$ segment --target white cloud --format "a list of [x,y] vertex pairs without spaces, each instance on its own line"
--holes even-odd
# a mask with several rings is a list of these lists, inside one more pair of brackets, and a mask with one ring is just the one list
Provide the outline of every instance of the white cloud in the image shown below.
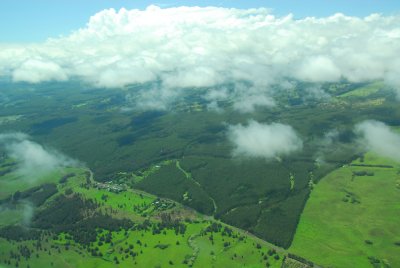
[[250,121],[247,126],[240,125],[230,126],[228,132],[228,137],[235,147],[233,153],[235,156],[254,157],[259,157],[269,159],[290,154],[301,149],[302,149],[302,141],[291,126],[278,123],[266,124],[261,124],[255,121]]
[[54,150],[46,149],[41,145],[32,141],[30,141],[28,136],[22,133],[11,133],[7,134],[0,134],[0,145],[4,146],[9,157],[13,158],[17,163],[17,173],[27,180],[34,180],[41,176],[53,171],[61,167],[74,166],[78,165],[78,162]]
[[332,60],[327,57],[321,56],[316,56],[318,57],[313,57],[306,59],[295,73],[295,77],[300,80],[314,82],[332,82],[340,80],[341,75],[340,71],[336,65],[332,61]]
[[275,105],[275,102],[270,98],[264,95],[250,95],[240,99],[239,98],[233,103],[233,108],[243,113],[249,113],[254,112],[254,110],[258,107],[271,107]]
[[52,62],[30,59],[21,64],[21,66],[13,70],[12,77],[13,81],[18,82],[22,81],[25,82],[36,83],[55,80],[58,81],[63,81],[67,80],[67,76],[60,66]]
[[53,39],[40,44],[20,46],[4,45],[0,46],[0,74],[10,75],[16,81],[25,81],[35,83],[43,81],[62,80],[78,77],[100,87],[122,87],[129,84],[157,81],[163,87],[173,90],[177,88],[210,87],[246,81],[250,86],[261,90],[256,96],[263,95],[264,101],[268,96],[268,88],[289,78],[293,78],[314,82],[337,81],[344,78],[354,82],[367,81],[373,79],[383,79],[396,88],[400,88],[399,73],[400,60],[398,54],[400,47],[400,15],[387,17],[375,14],[364,18],[350,17],[340,14],[322,18],[314,18],[294,19],[292,15],[277,18],[265,8],[244,10],[213,7],[177,7],[161,9],[155,6],[151,6],[144,10],[104,10],[91,17],[87,25],[66,37]]
[[165,110],[169,107],[167,106],[174,101],[180,93],[179,89],[173,90],[169,88],[165,87],[161,87],[157,85],[151,85],[136,89],[134,93],[130,93],[126,95],[126,100],[129,105],[131,105],[130,109],[139,110]]
[[357,125],[355,129],[357,133],[361,136],[361,142],[366,150],[370,150],[382,156],[392,159],[396,161],[400,161],[400,134],[394,132],[388,126],[381,122],[372,120],[368,120],[361,123]]
[[312,100],[325,100],[330,98],[331,96],[326,92],[319,86],[311,86],[313,87],[308,87],[304,88],[302,92],[300,93],[305,100],[311,99]]
[[23,202],[22,205],[22,219],[21,223],[25,226],[29,226],[31,223],[34,213],[34,206],[28,202]]

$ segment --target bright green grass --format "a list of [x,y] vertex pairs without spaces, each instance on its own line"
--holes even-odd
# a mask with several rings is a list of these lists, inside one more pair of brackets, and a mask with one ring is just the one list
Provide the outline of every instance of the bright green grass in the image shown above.
[[0,206],[0,227],[3,226],[14,224],[19,222],[22,221],[23,217],[23,207],[18,207],[17,209],[1,208]]
[[365,97],[377,92],[381,89],[383,88],[384,84],[382,81],[378,81],[367,85],[363,87],[361,87],[346,93],[340,96],[341,97]]
[[[256,249],[256,240],[251,237],[246,237],[241,241],[237,238],[224,236],[220,233],[213,233],[214,244],[208,239],[209,235],[200,236],[201,231],[210,223],[204,222],[188,224],[186,233],[176,235],[173,230],[168,230],[164,233],[153,235],[151,231],[129,230],[126,236],[124,231],[113,232],[113,244],[104,244],[98,247],[104,257],[93,257],[78,244],[72,243],[67,251],[64,246],[66,242],[65,236],[61,233],[58,240],[49,239],[49,242],[42,242],[43,247],[50,249],[51,255],[44,251],[39,251],[39,258],[36,258],[36,249],[27,263],[24,259],[20,261],[20,267],[26,267],[28,263],[32,268],[37,267],[156,267],[189,267],[183,262],[187,256],[192,256],[194,252],[193,245],[198,248],[198,254],[192,267],[265,267],[267,260],[264,260],[262,253],[267,254],[268,249],[264,244],[260,249]],[[18,245],[27,245],[30,249],[34,249],[32,241],[17,243],[0,239],[0,263],[7,259],[9,250],[16,251]],[[268,261],[272,267],[280,267],[282,260],[282,254],[277,261],[272,256],[268,256]],[[127,256],[123,251],[133,244],[133,250],[139,254],[135,257]],[[61,253],[50,247],[55,244],[61,248]],[[160,244],[169,246],[164,249],[155,247]],[[223,242],[231,242],[230,246],[225,248]],[[188,243],[190,236],[194,236],[192,244]],[[119,264],[115,266],[114,257],[118,258]],[[15,267],[15,260],[11,266],[4,265],[4,267]],[[96,241],[93,246],[98,245]],[[214,252],[212,256],[210,251]]]
[[19,176],[17,172],[12,172],[3,176],[0,176],[0,199],[6,198],[10,195],[17,191],[23,191],[36,186],[40,185],[44,183],[56,183],[60,180],[63,175],[73,172],[79,171],[81,169],[73,168],[61,168],[38,177],[27,178],[23,176]]
[[[393,168],[386,168],[345,166],[329,174],[316,185],[307,204],[303,213],[290,251],[324,266],[339,267],[371,267],[368,257],[373,256],[384,262],[388,263],[393,267],[400,267],[400,247],[393,244],[400,240],[400,230],[399,226],[400,220],[400,190],[398,186],[400,179],[398,164]],[[394,165],[393,162],[368,153],[363,163],[358,160],[352,163],[374,165],[379,164]],[[346,196],[346,192],[352,192],[354,197],[359,200],[359,205],[342,201]],[[352,172],[362,170],[374,172],[374,176],[356,176],[352,181]],[[365,244],[365,240],[373,241],[372,245]]]
[[[42,251],[38,253],[40,257],[36,258],[36,252],[32,255],[28,262],[23,259],[19,262],[19,267],[27,267],[27,263],[31,268],[40,267],[55,267],[59,268],[82,267],[87,267],[91,268],[100,267],[105,267],[103,259],[95,258],[87,254],[87,252],[79,250],[76,248],[72,247],[68,250],[62,249],[60,254],[56,250],[51,248],[51,242],[49,243],[43,243],[43,246],[49,250],[46,252]],[[30,249],[34,248],[32,241],[28,241],[20,243],[9,242],[1,238],[0,239],[0,259],[2,260],[5,255],[6,257],[10,250],[17,251],[17,245],[27,245]],[[0,267],[5,268],[11,267],[15,267],[16,261],[12,260],[10,265],[8,265],[3,262],[0,263]],[[49,251],[51,255],[48,254]],[[80,252],[81,254],[77,253]]]
[[[209,239],[209,235],[205,236],[199,236],[195,240],[200,249],[198,258],[196,262],[196,267],[265,267],[267,261],[271,266],[269,267],[281,267],[282,259],[276,260],[272,256],[268,256],[266,261],[263,257],[268,252],[268,248],[263,245],[260,250],[256,248],[256,243],[254,240],[247,238],[241,242],[238,239],[214,234],[214,244],[211,243]],[[223,246],[224,242],[229,242],[232,244],[226,248]]]
[[[145,195],[140,196],[140,195],[134,192],[128,191],[130,190],[119,193],[110,192],[104,189],[99,189],[99,190],[92,188],[88,189],[80,187],[76,187],[72,190],[75,192],[83,194],[85,198],[94,200],[111,208],[129,212],[133,212],[133,206],[136,205],[143,206],[147,206],[151,204],[155,199],[155,198]],[[106,200],[101,199],[103,196],[107,196]]]

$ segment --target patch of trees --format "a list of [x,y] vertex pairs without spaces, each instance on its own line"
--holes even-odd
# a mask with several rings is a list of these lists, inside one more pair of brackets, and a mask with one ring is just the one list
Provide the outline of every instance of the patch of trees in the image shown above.
[[[210,215],[214,212],[214,207],[212,201],[203,189],[191,180],[187,179],[185,175],[174,165],[168,165],[160,168],[159,171],[150,175],[146,178],[134,186],[145,191],[150,192],[162,197],[166,197],[182,203],[193,208],[202,213]],[[184,198],[184,193],[188,193],[188,198]]]
[[[231,159],[205,156],[192,156],[185,154],[185,158],[180,161],[182,168],[191,172],[192,176],[198,181],[207,194],[215,200],[217,211],[215,216],[223,221],[247,230],[269,241],[273,241],[279,245],[287,247],[290,245],[302,211],[309,194],[310,171],[314,172],[315,166],[312,159],[304,153],[285,159],[280,162],[271,162],[266,164],[265,161],[253,159],[249,161],[235,161]],[[294,191],[290,191],[289,177],[290,173],[295,174],[296,184]],[[314,177],[321,177],[327,173],[327,170],[319,173]],[[310,148],[310,155],[314,153]],[[189,202],[188,206],[193,207]]]
[[364,244],[371,245],[373,244],[373,241],[369,240],[365,240],[364,242],[366,243]]
[[153,247],[158,248],[163,250],[169,247],[169,244],[158,244]]
[[344,202],[351,202],[353,204],[359,204],[361,203],[358,197],[352,192],[346,191],[345,189],[346,195],[342,200]]
[[305,264],[311,267],[314,267],[314,263],[304,258],[291,253],[288,253],[288,257],[297,261]]
[[31,203],[36,206],[40,206],[41,205],[50,197],[57,193],[57,187],[56,185],[52,183],[47,183],[49,184],[45,184],[31,188],[25,191],[19,192],[21,191],[16,191],[13,195],[10,201],[14,202],[23,200]]
[[61,195],[55,199],[50,206],[40,211],[34,215],[33,220],[33,226],[44,229],[64,229],[64,226],[68,226],[84,219],[86,212],[95,210],[97,206],[93,201],[89,200],[85,200],[76,195],[69,197],[63,196],[65,195]]
[[65,183],[67,182],[69,178],[73,177],[77,174],[73,173],[69,173],[65,175],[60,178],[59,182],[61,183]]
[[36,135],[42,135],[49,134],[53,131],[52,130],[63,125],[75,122],[78,120],[78,117],[66,117],[62,118],[55,118],[46,120],[39,123],[36,123],[31,126],[32,133]]
[[262,207],[258,204],[252,204],[254,205],[245,206],[236,208],[221,216],[221,220],[230,224],[246,230],[252,230],[261,214],[262,210]]
[[179,219],[174,219],[172,218],[170,213],[162,213],[161,216],[161,223],[153,224],[153,234],[158,234],[165,229],[172,229],[174,230],[176,235],[181,234],[185,234],[186,230],[186,225],[178,220]]
[[381,165],[377,164],[379,165],[365,164],[351,164],[350,166],[366,167],[370,167],[385,168],[393,168],[393,166],[391,165]]
[[103,229],[113,231],[117,231],[121,229],[128,229],[134,225],[132,221],[125,219],[115,219],[108,215],[106,215],[96,212],[97,204],[91,200],[82,199],[79,195],[75,194],[71,197],[67,197],[63,195],[59,196],[49,207],[35,214],[33,220],[33,226],[43,229],[47,229],[57,233],[65,232],[72,236],[75,241],[84,245],[88,245],[92,242],[96,241],[97,235],[96,229]]
[[373,256],[369,256],[368,258],[370,262],[370,264],[374,266],[375,267],[381,267],[381,261],[377,258]]
[[352,172],[353,176],[374,176],[374,172],[368,171],[354,171]]
[[204,229],[204,233],[210,233],[208,232],[213,233],[217,233],[221,231],[223,226],[219,223],[214,222],[208,226]]
[[302,191],[298,191],[284,200],[286,201],[271,206],[271,207],[264,210],[259,219],[257,224],[252,231],[254,233],[260,237],[268,241],[285,248],[289,247],[293,239],[300,217],[301,212],[302,212],[309,195],[309,189],[303,189]]
[[17,225],[10,225],[12,226],[7,226],[0,229],[0,237],[2,237],[8,240],[20,241],[31,240],[36,240],[40,238],[42,233],[42,231],[37,229],[27,228]]
[[185,234],[186,230],[186,225],[178,220],[177,219],[173,220],[171,218],[170,214],[166,213],[162,213],[164,214],[161,214],[162,222],[160,223],[155,223],[151,225],[153,235],[157,234],[161,234],[161,232],[165,232],[165,228],[166,229],[174,230],[176,235],[181,234]]
[[12,172],[14,170],[11,168],[8,168],[0,170],[0,176],[4,176],[5,175]]
[[26,260],[27,260],[31,257],[31,253],[32,253],[28,247],[24,245],[20,245],[17,247],[17,251],[10,250],[9,255],[9,259],[4,262],[11,266],[11,260],[14,260],[15,262],[15,266],[18,267],[19,265],[19,261],[20,263],[22,258],[24,258]]

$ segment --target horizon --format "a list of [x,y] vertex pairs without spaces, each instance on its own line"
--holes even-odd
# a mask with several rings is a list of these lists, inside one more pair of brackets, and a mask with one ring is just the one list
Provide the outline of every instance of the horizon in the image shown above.
[[384,1],[371,0],[365,1],[358,0],[349,2],[344,0],[336,1],[320,1],[310,0],[301,2],[288,0],[284,1],[183,1],[132,1],[124,0],[108,1],[104,0],[95,2],[83,1],[58,1],[42,0],[33,2],[4,0],[0,4],[0,24],[9,26],[0,28],[0,44],[14,44],[41,43],[50,38],[57,38],[68,35],[86,26],[92,16],[104,10],[113,8],[118,11],[123,8],[130,10],[136,9],[143,10],[152,5],[158,6],[162,9],[183,6],[216,7],[241,9],[260,8],[267,8],[271,14],[277,17],[282,17],[292,14],[295,19],[302,19],[309,17],[324,18],[339,13],[352,17],[362,18],[376,13],[385,16],[397,15],[400,11],[400,2],[388,0]]

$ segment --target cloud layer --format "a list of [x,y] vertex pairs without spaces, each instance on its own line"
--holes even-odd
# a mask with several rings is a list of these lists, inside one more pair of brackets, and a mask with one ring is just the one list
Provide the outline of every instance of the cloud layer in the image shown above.
[[370,150],[382,156],[392,159],[396,161],[400,161],[400,134],[393,132],[388,126],[381,122],[372,120],[368,120],[361,123],[356,126],[356,131],[362,138],[361,142],[365,146],[367,150]]
[[261,124],[255,121],[250,121],[247,126],[240,125],[230,126],[228,130],[228,137],[235,147],[233,153],[235,156],[254,157],[269,159],[290,154],[302,148],[302,141],[291,126],[278,123],[268,124]]
[[[99,87],[121,87],[131,84],[157,81],[159,86],[150,90],[150,97],[159,90],[161,94],[172,96],[177,94],[165,93],[177,88],[198,87],[208,87],[246,81],[263,96],[256,103],[251,95],[248,101],[250,106],[237,107],[243,111],[250,111],[257,105],[268,106],[268,87],[287,79],[296,79],[313,82],[337,81],[343,78],[355,82],[377,79],[383,79],[396,89],[400,89],[400,57],[400,16],[386,17],[376,14],[363,18],[353,17],[337,14],[324,18],[307,18],[296,20],[291,14],[283,17],[276,17],[264,8],[243,10],[213,7],[178,7],[162,9],[156,6],[149,6],[146,10],[107,9],[92,16],[86,26],[65,37],[51,39],[44,43],[24,46],[12,46],[0,45],[0,76],[10,76],[15,81],[38,82],[79,78]],[[142,97],[147,98],[146,91]]]
[[43,175],[62,167],[73,166],[78,165],[78,162],[54,150],[50,150],[45,148],[41,145],[30,140],[28,136],[22,133],[10,133],[8,134],[0,134],[0,145],[4,146],[8,156],[14,159],[17,163],[17,173],[25,178],[29,180],[34,180]]

